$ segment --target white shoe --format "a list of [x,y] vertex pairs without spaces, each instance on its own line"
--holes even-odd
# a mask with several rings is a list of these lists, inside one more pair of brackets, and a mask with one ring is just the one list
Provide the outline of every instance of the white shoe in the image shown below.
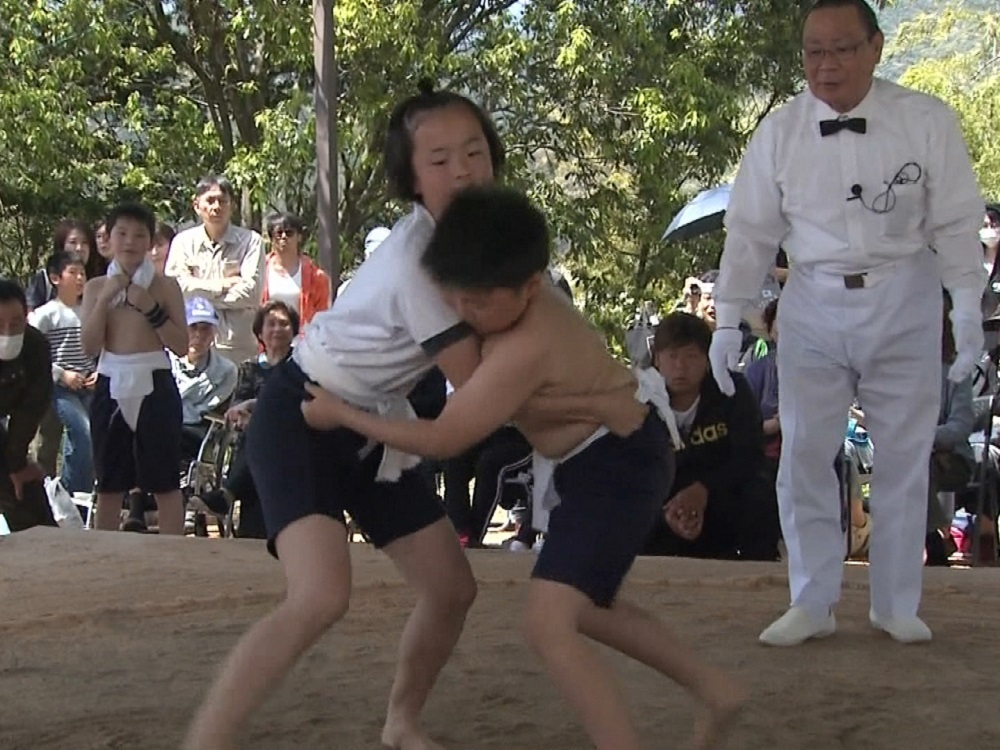
[[530,551],[531,547],[522,541],[517,539],[513,539],[510,543],[507,549],[512,552],[525,552]]
[[832,611],[820,621],[816,620],[802,608],[792,606],[786,613],[761,633],[759,640],[762,644],[781,647],[798,645],[810,639],[828,637],[836,632],[836,621]]
[[886,633],[898,642],[907,644],[927,642],[932,639],[932,633],[928,626],[918,617],[889,618],[885,619],[878,618],[874,611],[870,611],[869,616],[870,622],[873,627]]

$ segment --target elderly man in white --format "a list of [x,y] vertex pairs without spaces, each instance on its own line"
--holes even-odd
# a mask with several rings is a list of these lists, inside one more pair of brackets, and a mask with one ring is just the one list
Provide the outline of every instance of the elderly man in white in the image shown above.
[[919,617],[928,477],[926,469],[939,409],[942,285],[951,293],[958,355],[949,376],[958,381],[969,375],[984,346],[979,304],[985,281],[977,233],[984,207],[955,116],[943,102],[874,77],[884,40],[872,8],[863,0],[818,0],[805,18],[802,55],[809,88],[763,121],[752,138],[735,182],[726,218],[727,238],[715,295],[717,326],[710,355],[714,373],[724,391],[733,392],[729,372],[739,355],[741,311],[755,296],[780,244],[789,253],[791,272],[780,306],[779,411],[784,437],[777,490],[788,556],[791,608],[760,635],[765,645],[788,646],[835,633],[833,609],[840,596],[845,544],[834,459],[843,441],[848,408],[856,395],[863,404],[873,442],[879,447],[872,480],[871,625],[903,643],[928,641],[932,633]]

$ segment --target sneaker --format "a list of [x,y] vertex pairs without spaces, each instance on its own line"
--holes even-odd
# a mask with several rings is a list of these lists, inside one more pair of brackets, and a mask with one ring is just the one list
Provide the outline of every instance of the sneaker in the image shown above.
[[531,550],[531,547],[521,540],[515,538],[515,539],[510,540],[509,544],[506,545],[508,550],[512,552],[527,552]]
[[537,554],[542,550],[545,541],[544,538],[539,537],[531,546],[531,550]]
[[886,633],[898,642],[908,644],[928,642],[932,639],[932,632],[928,627],[919,617],[887,618],[879,618],[873,610],[869,614],[870,623],[873,627]]
[[783,647],[799,645],[810,639],[824,638],[834,634],[836,630],[836,621],[832,611],[818,620],[813,618],[810,614],[800,607],[792,606],[784,615],[773,623],[761,633],[759,640],[762,644],[770,646]]

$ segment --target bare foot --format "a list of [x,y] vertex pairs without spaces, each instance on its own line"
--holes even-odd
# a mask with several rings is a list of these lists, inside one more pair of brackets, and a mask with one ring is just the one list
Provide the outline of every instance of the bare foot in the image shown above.
[[732,679],[720,674],[703,692],[705,696],[703,704],[695,723],[693,743],[694,750],[714,750],[723,746],[732,727],[735,723],[747,698],[746,690]]
[[395,721],[387,720],[382,733],[381,741],[384,746],[393,750],[446,750],[442,746],[430,739],[417,724],[403,721]]

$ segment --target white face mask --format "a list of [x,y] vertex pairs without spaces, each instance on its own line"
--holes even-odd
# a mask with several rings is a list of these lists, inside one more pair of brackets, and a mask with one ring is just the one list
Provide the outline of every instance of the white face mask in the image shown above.
[[0,335],[0,361],[10,361],[16,358],[20,355],[23,346],[24,334],[22,333],[17,335],[9,336]]
[[1000,230],[993,227],[984,227],[979,230],[979,236],[982,243],[989,246],[996,246],[1000,240]]

